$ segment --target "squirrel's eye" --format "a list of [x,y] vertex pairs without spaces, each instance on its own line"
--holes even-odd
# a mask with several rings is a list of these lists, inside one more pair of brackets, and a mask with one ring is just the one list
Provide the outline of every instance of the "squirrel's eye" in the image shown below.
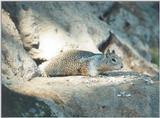
[[112,58],[112,60],[111,58],[112,62],[114,62],[115,64],[116,60],[117,59]]

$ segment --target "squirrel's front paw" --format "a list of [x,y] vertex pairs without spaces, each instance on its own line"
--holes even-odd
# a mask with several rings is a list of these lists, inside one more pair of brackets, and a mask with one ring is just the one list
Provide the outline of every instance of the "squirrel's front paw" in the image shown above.
[[44,77],[50,77],[45,73],[47,72],[41,72],[41,76]]

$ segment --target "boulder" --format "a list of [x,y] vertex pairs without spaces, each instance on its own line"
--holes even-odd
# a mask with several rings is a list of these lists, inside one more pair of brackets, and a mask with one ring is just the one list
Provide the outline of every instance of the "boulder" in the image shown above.
[[[142,7],[140,2],[135,2],[132,4],[120,2],[34,2],[2,2],[2,42],[1,46],[2,52],[1,62],[2,91],[2,116],[7,117],[11,116],[18,117],[38,117],[42,116],[47,117],[80,117],[84,116],[89,117],[159,117],[159,70],[156,63],[153,59],[157,60],[158,56],[157,52],[150,51],[152,50],[158,50],[157,42],[158,36],[158,15],[157,4],[156,2],[146,3]],[[114,50],[122,58],[124,67],[122,70],[109,72],[103,74],[95,77],[83,76],[49,77],[40,77],[38,65],[45,61],[55,57],[58,54],[63,51],[74,49],[86,50],[97,53],[104,53],[107,49]],[[154,14],[152,18],[148,17],[152,14]]]

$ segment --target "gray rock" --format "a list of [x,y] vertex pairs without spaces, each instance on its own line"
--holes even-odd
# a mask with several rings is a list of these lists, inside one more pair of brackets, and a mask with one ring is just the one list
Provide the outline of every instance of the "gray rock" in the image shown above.
[[[159,117],[159,69],[151,63],[153,58],[157,59],[158,39],[158,16],[157,3],[155,2],[141,4],[141,2],[135,2],[132,4],[128,2],[125,4],[122,2],[37,2],[2,2],[2,59],[1,57],[2,66],[2,117],[16,116],[14,117],[22,116],[27,117],[31,116],[38,117],[42,116],[49,117],[75,117],[83,116],[98,117]],[[58,54],[62,51],[72,49],[77,49],[88,50],[94,52],[105,52],[108,48],[115,51],[123,59],[124,67],[121,71],[108,72],[103,75],[100,75],[96,77],[80,76],[59,77],[47,78],[39,77],[38,66],[41,62],[40,61],[48,60]],[[102,50],[98,48],[101,43],[102,45]],[[111,37],[109,31],[113,32]]]
[[[38,69],[35,62],[34,62],[24,49],[21,41],[20,38],[19,34],[15,26],[7,13],[3,9],[2,12],[2,67],[3,65],[2,72],[2,77],[11,76],[8,78],[21,77],[25,80],[31,79],[33,77],[38,76]],[[5,74],[8,73],[10,74]]]

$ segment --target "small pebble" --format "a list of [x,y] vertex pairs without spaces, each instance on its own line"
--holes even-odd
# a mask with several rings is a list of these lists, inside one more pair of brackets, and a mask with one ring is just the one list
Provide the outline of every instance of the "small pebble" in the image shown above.
[[132,95],[130,93],[125,95],[126,97],[130,97]]
[[121,94],[117,94],[118,97],[123,96]]

